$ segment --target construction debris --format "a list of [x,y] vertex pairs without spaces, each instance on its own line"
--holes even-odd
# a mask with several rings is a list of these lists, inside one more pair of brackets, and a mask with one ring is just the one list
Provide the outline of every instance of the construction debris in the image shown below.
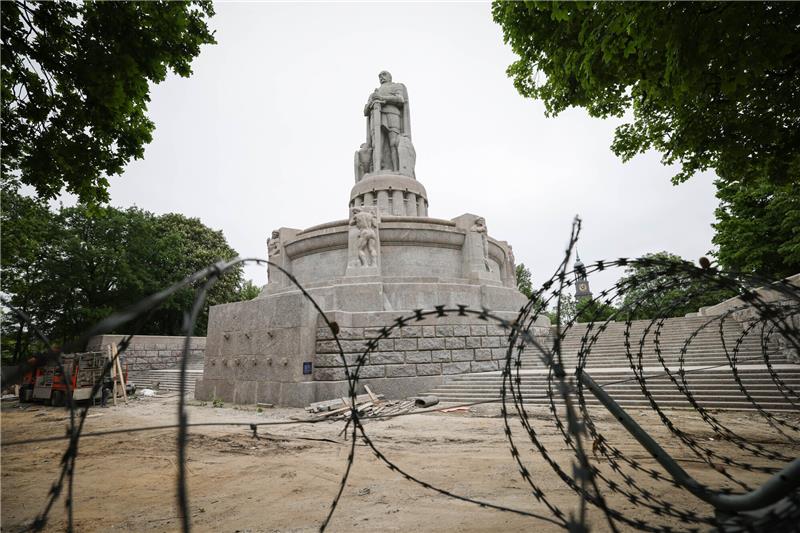
[[469,406],[457,406],[452,408],[442,409],[441,411],[442,413],[461,412],[467,412],[471,409],[470,408]]
[[421,396],[410,398],[409,399],[414,401],[416,407],[420,407],[424,408],[433,406],[439,403],[438,397],[433,395],[429,395],[425,396]]
[[[438,397],[416,397],[405,400],[386,400],[383,395],[374,393],[367,385],[364,390],[368,393],[356,396],[355,410],[360,417],[380,417],[396,415],[412,411],[417,406],[426,407],[438,403]],[[339,399],[313,403],[305,409],[311,413],[318,415],[313,419],[348,420],[352,417],[353,409],[350,398],[343,397]]]

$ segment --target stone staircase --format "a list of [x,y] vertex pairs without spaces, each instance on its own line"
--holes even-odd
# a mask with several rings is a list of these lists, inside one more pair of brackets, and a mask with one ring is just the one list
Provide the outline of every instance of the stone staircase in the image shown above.
[[[719,322],[714,322],[698,332],[700,327],[709,321],[710,317],[667,318],[658,338],[661,355],[679,383],[680,352],[691,336],[683,362],[688,389],[700,405],[705,408],[756,409],[736,383],[720,337]],[[800,365],[788,363],[778,350],[776,342],[769,342],[768,351],[773,368],[785,386],[782,393],[772,380],[763,359],[759,329],[755,329],[740,341],[737,357],[737,367],[743,385],[752,398],[763,408],[772,411],[797,411],[800,407]],[[649,408],[649,404],[631,370],[624,346],[625,323],[610,323],[591,348],[587,359],[586,370],[622,406],[628,408]],[[431,392],[446,402],[470,402],[485,401],[499,398],[503,379],[500,371],[457,375]],[[666,408],[692,408],[691,404],[664,372],[656,353],[655,332],[653,327],[644,339],[641,363],[648,387],[659,406]],[[530,347],[522,356],[520,368],[521,385],[519,389],[526,404],[547,405],[547,368]],[[576,367],[582,338],[586,332],[587,324],[576,324],[567,334],[563,342],[562,358],[570,375]],[[725,321],[722,328],[725,344],[731,357],[743,328],[734,321]],[[642,333],[651,321],[634,321],[630,331],[631,353],[636,364]],[[598,401],[586,390],[587,404],[599,405]]]
[[[175,368],[156,370],[142,370],[129,372],[129,380],[135,384],[137,389],[148,388],[162,392],[178,392],[180,385],[180,368]],[[195,383],[197,379],[202,378],[203,372],[203,358],[199,356],[190,357],[187,364],[186,381],[186,392],[192,399],[194,396]]]

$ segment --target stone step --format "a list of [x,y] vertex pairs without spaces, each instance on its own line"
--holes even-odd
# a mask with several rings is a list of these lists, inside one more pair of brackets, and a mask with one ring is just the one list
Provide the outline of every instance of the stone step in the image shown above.
[[[674,345],[683,345],[688,342],[688,346],[699,345],[704,345],[721,342],[720,335],[695,336],[691,332],[684,334],[679,334],[666,336],[662,335],[656,336],[652,334],[631,334],[628,341],[632,344],[639,344],[643,339],[646,344],[654,344],[657,339],[659,344]],[[591,335],[587,338],[586,343],[591,343],[595,345],[610,344],[624,345],[624,334],[604,332],[592,342],[593,336]],[[762,342],[760,336],[747,335],[743,337],[739,335],[724,335],[725,344],[734,344],[739,343],[746,346],[761,346]],[[584,343],[582,335],[576,338],[569,336],[561,341],[561,345],[578,346]],[[768,342],[768,345],[777,344],[773,342]],[[555,339],[553,335],[551,342]]]
[[[440,385],[436,390],[456,390],[500,390],[503,382],[487,382],[481,383],[465,381],[461,381]],[[688,387],[690,392],[700,391],[741,390],[736,383],[731,381],[723,383],[717,382],[703,382],[697,383],[689,382]],[[779,388],[773,383],[752,383],[744,382],[743,386],[749,392],[774,392],[780,395]],[[599,383],[610,391],[623,390],[627,388],[634,388],[639,391],[639,382],[634,380],[629,382],[607,384]],[[677,391],[677,385],[670,382],[663,382],[653,383],[647,380],[645,384],[649,390]],[[534,383],[522,381],[520,385],[514,384],[515,388],[538,390],[545,390],[548,386],[547,382]],[[788,386],[793,389],[800,402],[800,395],[799,384],[796,382]],[[558,381],[553,381],[553,388],[557,387]],[[511,385],[507,381],[506,388]]]
[[[589,360],[583,367],[589,370],[599,370],[613,368],[620,368],[630,369],[631,365],[627,360],[603,362],[593,361]],[[722,368],[730,366],[727,361],[715,361],[684,361],[684,368],[700,366],[705,367],[717,367]],[[523,370],[539,370],[549,368],[543,363],[535,363],[521,363],[519,367]],[[577,362],[573,361],[563,361],[564,367],[568,372],[573,371],[578,367]],[[641,366],[646,367],[660,367],[660,362],[656,361],[643,360]],[[670,361],[666,361],[668,367],[673,368],[677,371],[680,365],[678,361]],[[512,370],[516,368],[516,364],[512,359],[511,364]],[[638,361],[634,361],[634,367],[637,369],[639,365]],[[501,367],[505,367],[505,361],[500,361]],[[783,364],[783,361],[774,361],[775,364]]]
[[[720,343],[714,345],[688,345],[684,350],[684,345],[669,345],[661,344],[657,349],[662,353],[710,354],[725,355],[725,350]],[[576,355],[581,352],[598,353],[615,353],[624,354],[628,352],[623,344],[615,345],[605,345],[595,344],[584,347],[578,346],[561,346],[561,353]],[[735,344],[730,344],[726,346],[728,353],[764,354],[760,346],[748,346],[740,345],[739,349],[735,350]],[[631,343],[630,352],[636,355],[640,350],[645,354],[649,353],[653,354],[657,353],[656,346],[650,342],[640,348],[639,343]],[[766,353],[771,356],[780,352],[771,348]]]
[[[609,361],[607,362],[589,360],[583,367],[590,370],[595,369],[622,368],[631,369],[631,364],[626,360]],[[694,367],[698,366],[709,367],[717,367],[721,368],[729,366],[728,361],[685,361],[683,367]],[[549,368],[543,363],[521,363],[520,368],[524,370],[532,370]],[[577,362],[573,361],[563,361],[564,368],[568,371],[578,368]],[[643,360],[640,366],[649,367],[661,366],[657,360],[653,361]],[[678,361],[672,361],[666,360],[667,367],[673,368],[677,371],[680,365]],[[512,370],[516,368],[516,363],[512,360],[511,365]],[[639,364],[638,361],[634,361],[634,367],[638,368]],[[505,367],[505,361],[500,362],[501,367]],[[775,365],[784,361],[774,361]]]
[[[499,391],[489,394],[441,391],[435,391],[431,393],[435,395],[442,401],[457,401],[461,402],[484,401],[502,398]],[[748,405],[754,408],[753,404],[743,395],[700,396],[693,395],[695,402],[702,407],[707,407],[711,405],[732,404],[741,404]],[[784,409],[799,409],[797,402],[790,402],[779,396],[752,396],[757,405],[761,406],[774,405],[780,405]],[[633,395],[612,394],[611,396],[617,403],[624,404],[638,403],[647,404],[647,400],[643,394]],[[678,403],[691,405],[684,396],[668,395],[653,393],[653,397],[657,403],[665,402]],[[549,397],[543,392],[530,392],[522,391],[523,401],[545,400]],[[587,403],[600,403],[592,394],[584,393]],[[560,394],[554,392],[552,397],[563,401]],[[578,401],[577,394],[571,396],[572,400]],[[512,398],[512,394],[507,391],[506,398]],[[519,397],[519,391],[515,394]]]
[[[750,411],[754,411],[755,407],[750,402],[710,402],[701,404],[704,409],[720,409]],[[494,398],[455,396],[438,395],[440,402],[457,403],[468,403],[489,400]],[[798,412],[796,408],[788,404],[769,402],[771,403],[758,403],[761,408],[770,412]],[[687,401],[666,401],[656,400],[661,409],[681,409],[692,410],[696,409]],[[625,409],[644,409],[651,410],[652,408],[647,400],[637,401],[622,400],[617,403]],[[523,405],[538,405],[545,406],[550,404],[548,399],[531,398],[527,399],[523,396]],[[601,407],[600,403],[595,400],[587,400],[587,405]],[[508,397],[507,404],[513,404],[513,399]],[[556,405],[561,405],[562,401],[555,401]]]
[[[130,379],[139,389],[144,388],[154,388],[158,383],[158,390],[167,391],[178,391],[180,387],[180,376],[181,374],[179,369],[168,369],[166,370],[150,370],[131,373]],[[201,368],[196,370],[187,370],[186,375],[186,392],[193,395],[196,380],[202,377],[203,372]]]
[[[685,374],[687,381],[712,381],[727,380],[734,381],[733,372],[720,372],[698,371]],[[463,381],[503,381],[502,375],[498,372],[490,373],[464,374],[452,377],[450,382]],[[589,373],[597,383],[601,383],[635,377],[633,372],[594,373]],[[772,382],[772,378],[766,371],[762,372],[747,371],[738,373],[740,378],[743,382],[754,382],[759,381]],[[800,372],[787,372],[782,370],[776,373],[784,383],[800,383]],[[520,376],[523,381],[547,381],[547,372],[531,374],[523,371]],[[644,374],[646,381],[655,381],[659,380],[670,381],[669,377],[661,372],[645,370]],[[512,371],[511,377],[516,379],[516,373]],[[677,376],[677,372],[673,372],[673,376]]]
[[[499,390],[503,386],[503,382],[488,382],[480,383],[464,381],[440,385],[437,389],[482,390]],[[687,387],[690,392],[700,392],[726,390],[741,390],[736,383],[731,381],[722,383],[718,382],[701,382],[697,383],[689,382]],[[744,382],[743,387],[749,392],[774,392],[780,395],[780,390],[785,390],[788,394],[792,393],[785,387],[780,388],[771,383],[760,383],[756,384]],[[639,390],[640,386],[638,381],[622,381],[603,384],[598,384],[610,390],[617,391],[629,389]],[[537,390],[545,390],[548,386],[548,382],[531,383],[523,380],[520,384],[506,382],[506,388],[510,387],[512,383],[517,388]],[[677,391],[678,386],[670,382],[663,382],[653,383],[646,380],[645,385],[650,390]],[[800,393],[797,389],[798,383],[788,384],[800,402]],[[552,388],[557,387],[558,381],[553,380]]]
[[[662,362],[668,367],[677,383],[683,383],[678,372],[683,365],[688,390],[701,406],[709,408],[756,409],[741,389],[730,367],[730,360],[735,350],[739,378],[748,394],[762,407],[770,410],[797,411],[800,404],[800,365],[788,364],[772,338],[767,344],[766,354],[783,384],[779,386],[772,378],[764,362],[764,352],[759,328],[743,336],[742,326],[730,321],[724,321],[721,334],[718,322],[707,317],[667,318],[659,330],[650,320],[633,321],[629,330],[624,322],[609,323],[588,348],[586,368],[595,381],[603,385],[622,406],[631,408],[650,407],[630,367],[631,363],[643,366],[646,386],[661,407],[692,409],[691,405],[672,380],[664,374]],[[499,396],[503,381],[501,371],[456,375],[432,391],[443,401],[467,402],[492,400]],[[512,380],[520,379],[518,386],[526,403],[547,405],[548,370],[546,365],[533,349],[522,355],[517,375],[516,352],[512,352]],[[574,372],[585,334],[591,339],[598,331],[598,323],[590,331],[586,324],[578,324],[568,330],[561,344],[562,361],[568,374]],[[589,392],[584,391],[589,405],[600,405]],[[626,350],[626,329],[630,348]],[[642,358],[640,364],[639,353],[641,341]]]

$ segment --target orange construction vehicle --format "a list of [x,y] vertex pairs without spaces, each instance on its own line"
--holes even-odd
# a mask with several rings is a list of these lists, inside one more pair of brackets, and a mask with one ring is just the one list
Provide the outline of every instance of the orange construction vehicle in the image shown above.
[[[65,405],[67,398],[67,388],[64,376],[57,362],[52,359],[38,365],[33,358],[31,361],[33,368],[24,375],[19,394],[20,402],[26,402],[38,400],[57,406]],[[101,352],[90,352],[75,354],[66,354],[62,356],[62,364],[65,373],[71,377],[70,387],[74,400],[78,401],[90,399],[92,390],[95,384],[100,378],[109,359],[108,354]],[[98,387],[93,399],[103,399],[104,390],[113,390],[114,379],[110,370],[104,378],[102,386]],[[129,394],[133,392],[133,384],[127,384],[127,366],[124,355],[120,355],[119,359]]]

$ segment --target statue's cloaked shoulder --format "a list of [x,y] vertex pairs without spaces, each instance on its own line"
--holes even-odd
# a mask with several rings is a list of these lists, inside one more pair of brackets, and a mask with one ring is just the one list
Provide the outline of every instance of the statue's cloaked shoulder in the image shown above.
[[397,97],[401,98],[404,103],[408,101],[408,93],[406,88],[404,84],[400,83],[391,83],[392,86],[390,90],[390,94]]
[[400,93],[404,100],[405,101],[407,102],[409,98],[408,97],[408,92],[406,86],[402,83],[396,83],[395,85],[399,86]]

